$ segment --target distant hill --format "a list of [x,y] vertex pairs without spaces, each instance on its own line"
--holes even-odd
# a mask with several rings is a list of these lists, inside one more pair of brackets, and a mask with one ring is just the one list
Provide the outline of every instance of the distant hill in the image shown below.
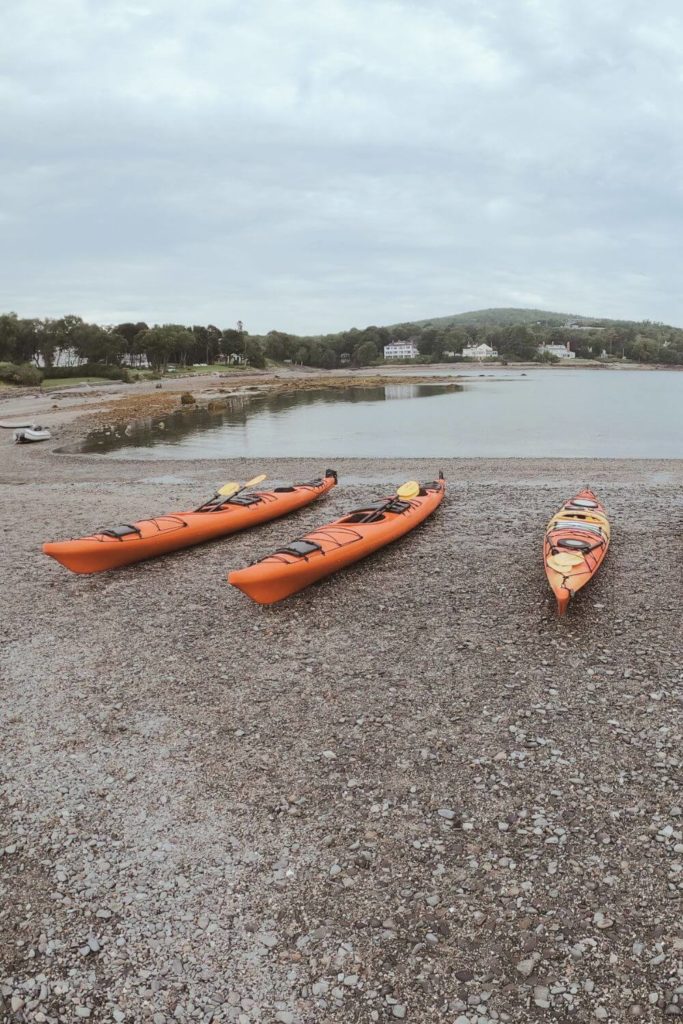
[[563,313],[534,309],[522,309],[514,308],[491,308],[466,312],[445,316],[410,322],[418,327],[435,326],[439,327],[472,325],[481,326],[497,327],[521,324],[533,324],[540,321],[545,325],[561,325],[569,321],[574,322],[587,322],[601,324],[607,322],[596,318],[587,317],[575,314]]

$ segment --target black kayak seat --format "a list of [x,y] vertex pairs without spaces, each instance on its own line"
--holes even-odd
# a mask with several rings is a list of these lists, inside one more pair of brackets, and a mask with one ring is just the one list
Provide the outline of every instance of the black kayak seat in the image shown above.
[[[410,502],[397,499],[389,505],[385,502],[375,502],[353,512],[343,518],[340,522],[344,524],[359,524],[364,522],[375,523],[383,521],[385,513],[390,513],[400,514],[412,508]],[[369,519],[374,513],[378,513],[381,509],[381,514],[375,518]]]
[[392,512],[404,512],[411,508],[410,502],[399,499],[395,499],[389,506],[386,501],[381,501],[370,503],[362,508],[355,510],[352,514],[369,513],[381,509]]
[[142,535],[139,528],[131,524],[123,524],[105,529],[99,531],[100,535],[115,538],[121,540],[126,536],[135,534],[141,537]]
[[259,503],[263,500],[259,495],[245,493],[243,494],[238,494],[233,497],[228,499],[226,503],[243,507],[247,507]]
[[315,542],[304,540],[298,540],[278,549],[272,554],[276,555],[283,554],[290,554],[300,557],[304,557],[317,551],[323,551],[321,545]]

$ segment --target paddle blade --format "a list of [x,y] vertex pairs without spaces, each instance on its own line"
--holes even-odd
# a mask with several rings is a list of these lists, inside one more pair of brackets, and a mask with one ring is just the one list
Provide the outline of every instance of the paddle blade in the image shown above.
[[239,489],[241,485],[237,482],[228,482],[222,486],[218,489],[217,494],[226,496],[235,493]]
[[218,495],[227,496],[235,493],[239,490],[244,490],[255,486],[263,481],[267,478],[267,474],[262,474],[253,478],[242,485],[237,482],[229,482],[223,485],[217,492]]
[[415,481],[408,481],[399,487],[396,493],[397,497],[404,499],[409,499],[418,496],[420,492],[420,484]]
[[243,489],[247,489],[255,486],[267,479],[267,474],[262,474],[253,478],[248,481],[243,485]]

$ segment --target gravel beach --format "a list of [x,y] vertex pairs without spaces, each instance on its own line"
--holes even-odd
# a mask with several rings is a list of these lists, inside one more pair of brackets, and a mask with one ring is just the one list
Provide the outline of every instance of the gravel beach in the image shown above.
[[[341,482],[329,497],[284,520],[218,542],[100,576],[78,578],[41,554],[39,544],[157,513],[196,506],[219,483],[263,472],[280,483],[320,474],[327,466],[307,460],[139,463],[51,453],[51,445],[12,448],[3,432],[0,475],[3,589],[0,760],[0,1018],[5,1021],[232,1021],[242,1024],[394,1021],[487,1024],[491,1021],[658,1022],[683,1016],[683,877],[681,544],[683,462],[534,460],[424,462],[329,460]],[[449,480],[446,502],[420,529],[389,549],[273,608],[262,609],[226,584],[227,572],[410,478],[430,479],[442,468]],[[563,499],[589,484],[609,508],[613,545],[600,573],[559,621],[543,571],[540,548],[545,523]]]

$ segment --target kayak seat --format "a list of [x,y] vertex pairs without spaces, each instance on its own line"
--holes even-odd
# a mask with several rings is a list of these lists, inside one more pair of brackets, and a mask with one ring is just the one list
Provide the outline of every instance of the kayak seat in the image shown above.
[[122,540],[123,537],[135,534],[135,535],[142,536],[140,529],[132,524],[124,524],[99,531],[102,536],[106,536]]
[[304,557],[316,551],[323,551],[322,546],[315,542],[304,540],[298,540],[278,549],[273,553],[274,555],[285,554],[290,554],[299,557]]
[[585,499],[575,499],[566,503],[565,508],[576,508],[585,510],[598,508],[598,502],[593,500]]
[[556,521],[550,532],[554,532],[558,530],[567,530],[590,533],[602,537],[603,533],[602,529],[598,526],[591,524],[578,521],[563,519],[564,520]]
[[[411,508],[410,502],[397,499],[389,505],[384,501],[375,502],[355,511],[342,519],[341,522],[348,524],[360,523],[367,519],[373,512],[377,512],[381,509],[384,513],[389,512],[401,514]],[[384,518],[382,517],[372,521],[379,522]]]
[[280,487],[273,488],[273,493],[285,493],[294,492],[297,488],[294,486],[284,486]]
[[592,550],[592,546],[588,541],[575,538],[560,538],[555,543],[555,547],[567,550],[587,553]]
[[243,507],[248,507],[259,503],[263,500],[260,496],[252,494],[238,494],[233,497],[228,499],[226,503]]

